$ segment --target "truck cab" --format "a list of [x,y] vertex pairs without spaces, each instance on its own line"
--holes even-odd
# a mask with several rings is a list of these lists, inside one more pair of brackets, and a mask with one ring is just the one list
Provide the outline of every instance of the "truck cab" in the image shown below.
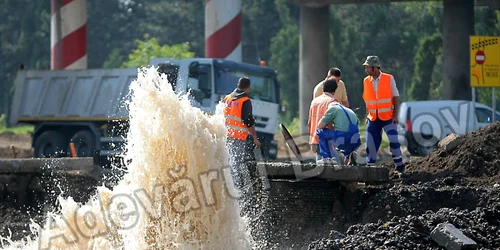
[[151,65],[156,65],[160,73],[166,74],[169,81],[177,94],[189,94],[192,105],[199,108],[207,114],[214,114],[217,104],[223,100],[225,96],[233,91],[236,87],[239,78],[245,76],[249,78],[251,82],[251,86],[249,96],[252,100],[253,114],[256,121],[255,126],[258,137],[262,144],[262,149],[263,157],[267,159],[275,159],[277,154],[277,143],[274,139],[274,134],[276,130],[279,106],[279,88],[277,80],[277,73],[273,68],[243,63],[237,63],[229,60],[204,58],[200,59],[188,59],[178,60],[165,58],[151,59]]

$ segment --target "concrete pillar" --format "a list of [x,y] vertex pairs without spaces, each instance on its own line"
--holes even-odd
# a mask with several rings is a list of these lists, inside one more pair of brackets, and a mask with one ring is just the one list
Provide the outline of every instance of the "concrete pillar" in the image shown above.
[[329,5],[315,8],[309,7],[301,6],[300,15],[300,29],[299,52],[299,111],[301,124],[301,134],[308,133],[307,125],[309,108],[313,93],[313,90],[316,84],[325,78],[328,70],[329,56]]
[[86,0],[52,0],[51,31],[51,70],[70,69],[87,69],[87,11]]
[[443,95],[444,99],[460,99],[471,100],[470,74],[469,41],[469,36],[474,35],[474,0],[468,0],[459,1],[451,0],[444,0],[443,31],[443,52],[444,60]]
[[242,62],[242,0],[205,0],[205,53],[206,58],[219,58],[236,61],[237,62]]

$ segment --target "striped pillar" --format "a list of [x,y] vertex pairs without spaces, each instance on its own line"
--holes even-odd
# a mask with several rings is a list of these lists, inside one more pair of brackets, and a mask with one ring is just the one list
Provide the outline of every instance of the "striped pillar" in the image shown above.
[[241,43],[242,33],[242,17],[241,10],[242,0],[206,0],[205,15],[205,27],[206,57],[209,58],[219,58],[231,60],[238,62],[242,62],[242,47]]
[[51,70],[66,69],[87,69],[87,13],[86,0],[52,0],[51,33]]

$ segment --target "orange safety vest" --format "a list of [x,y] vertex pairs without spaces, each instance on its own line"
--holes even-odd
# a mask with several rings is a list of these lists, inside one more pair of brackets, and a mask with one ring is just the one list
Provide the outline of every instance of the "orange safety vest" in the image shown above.
[[237,139],[242,140],[246,140],[248,136],[249,131],[247,127],[242,120],[242,113],[243,103],[248,100],[250,100],[250,98],[246,96],[232,101],[231,95],[227,95],[224,99],[225,107],[224,112],[225,120],[225,124],[228,129],[227,136]]
[[[317,97],[312,101],[311,106],[309,112],[309,133],[310,137],[309,140],[309,144],[319,144],[319,140],[316,133],[316,129],[321,119],[324,115],[328,109],[329,104],[337,100],[332,96],[325,93]],[[333,128],[329,124],[328,128]]]
[[393,96],[392,95],[390,79],[392,75],[382,72],[380,78],[377,93],[375,92],[372,81],[371,76],[364,77],[364,87],[363,98],[367,106],[368,112],[367,118],[371,121],[375,121],[377,117],[381,120],[386,121],[392,119],[394,114]]

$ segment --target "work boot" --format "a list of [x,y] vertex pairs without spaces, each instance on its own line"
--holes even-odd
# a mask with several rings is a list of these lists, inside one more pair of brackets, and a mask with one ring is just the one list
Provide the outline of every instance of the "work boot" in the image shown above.
[[352,151],[349,155],[349,159],[347,165],[356,165],[357,153],[355,150],[353,153]]
[[317,165],[336,165],[337,163],[335,159],[333,158],[323,158],[317,161],[316,162]]
[[400,165],[402,166],[396,166],[396,171],[400,178],[403,178],[407,176],[407,173],[405,171],[405,165]]

